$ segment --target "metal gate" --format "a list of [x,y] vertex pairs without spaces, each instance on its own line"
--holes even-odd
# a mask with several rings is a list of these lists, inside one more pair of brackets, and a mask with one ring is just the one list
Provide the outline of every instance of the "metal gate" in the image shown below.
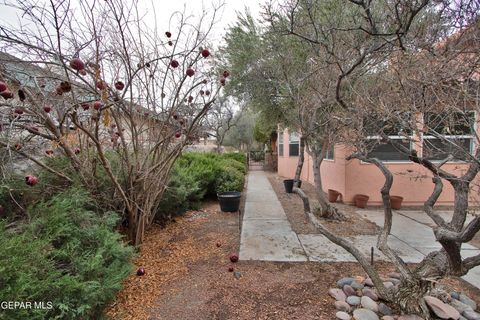
[[248,160],[249,170],[251,170],[256,171],[254,170],[262,171],[264,170],[265,160],[265,152],[263,151],[250,151],[248,154]]

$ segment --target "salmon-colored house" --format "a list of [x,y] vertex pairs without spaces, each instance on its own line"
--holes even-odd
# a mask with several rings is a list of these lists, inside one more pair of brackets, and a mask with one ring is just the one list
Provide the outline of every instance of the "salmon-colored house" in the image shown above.
[[[383,175],[375,165],[366,163],[356,159],[347,161],[346,157],[352,153],[353,149],[337,143],[327,154],[321,165],[321,172],[323,187],[325,192],[329,189],[333,189],[341,193],[341,199],[345,203],[353,203],[355,194],[364,194],[369,196],[368,205],[382,205],[380,190],[385,180]],[[373,152],[375,157],[384,162],[389,170],[394,174],[394,180],[390,195],[400,196],[404,198],[403,205],[416,206],[422,206],[431,194],[434,187],[431,172],[423,167],[408,160],[407,156],[396,150],[391,144],[380,144]],[[289,179],[294,177],[298,161],[299,143],[299,136],[294,132],[290,132],[286,129],[278,129],[278,174]],[[410,148],[416,150],[419,155],[438,160],[445,159],[445,154],[452,150],[445,150],[446,153],[439,152],[440,144],[431,136],[424,135],[414,139],[420,143],[411,143]],[[457,134],[450,137],[470,150],[472,154],[477,149],[473,132],[464,131],[461,135]],[[454,195],[453,189],[448,182],[444,181],[443,191],[436,205],[453,205]],[[461,174],[466,171],[468,164],[459,159],[443,164],[442,169],[457,174]],[[312,168],[312,158],[305,152],[305,161],[301,177],[302,181],[307,181],[313,184],[314,180]],[[479,195],[477,188],[470,193],[470,200],[474,205],[478,205]],[[477,132],[478,126],[474,111],[471,118],[475,122],[474,127]]]

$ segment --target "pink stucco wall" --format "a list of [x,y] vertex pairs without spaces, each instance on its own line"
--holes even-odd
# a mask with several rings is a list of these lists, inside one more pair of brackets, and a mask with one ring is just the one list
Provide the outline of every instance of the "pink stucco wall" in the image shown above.
[[[380,205],[382,200],[380,190],[384,182],[383,175],[375,165],[364,163],[358,160],[345,161],[345,158],[350,154],[349,149],[341,145],[335,145],[334,160],[324,160],[321,167],[321,172],[324,190],[333,189],[341,192],[344,203],[352,203],[355,194],[364,194],[370,196],[368,205]],[[419,165],[412,162],[386,163],[386,165],[394,175],[394,180],[390,195],[402,196],[404,200],[403,205],[421,206],[427,200],[434,188],[431,172]],[[278,158],[278,175],[293,179],[299,157],[288,157],[288,130],[284,131],[284,156]],[[452,205],[454,196],[453,189],[447,181],[444,181],[444,190],[437,202],[438,205]],[[313,183],[312,161],[309,155],[305,153],[305,163],[301,179]],[[442,169],[458,175],[466,170],[467,165],[453,162],[445,164]],[[480,201],[478,187],[475,187],[470,196],[470,201],[477,205]]]

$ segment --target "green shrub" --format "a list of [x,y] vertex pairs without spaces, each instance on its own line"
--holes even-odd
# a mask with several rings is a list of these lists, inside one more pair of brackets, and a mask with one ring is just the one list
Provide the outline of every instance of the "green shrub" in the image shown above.
[[216,180],[216,192],[235,191],[242,191],[244,186],[244,174],[238,170],[233,167],[224,167],[221,172],[219,176]]
[[215,153],[202,153],[190,152],[184,154],[178,158],[172,171],[167,189],[158,210],[157,219],[167,215],[181,214],[189,209],[196,208],[201,200],[209,196],[215,196],[217,192],[230,191],[242,191],[244,184],[244,176],[246,172],[246,158],[244,154],[236,153],[217,154]]
[[222,154],[222,157],[225,159],[233,159],[245,165],[247,161],[246,155],[243,153],[236,153],[232,152],[230,153],[226,153]]
[[199,207],[199,203],[205,194],[205,190],[202,190],[199,185],[199,181],[194,178],[190,173],[178,164],[174,166],[168,186],[162,198],[157,215],[157,219],[167,215],[177,215],[182,213],[189,209],[197,208]]
[[86,191],[76,188],[71,188],[65,192],[55,195],[48,201],[42,202],[31,208],[31,220],[29,224],[24,224],[14,232],[6,230],[4,224],[0,222],[0,295],[3,301],[35,301],[52,302],[53,308],[49,310],[31,309],[3,310],[5,319],[101,319],[103,309],[121,287],[122,281],[132,271],[130,261],[133,250],[123,244],[120,234],[112,230],[119,218],[111,212],[100,215],[89,208],[92,202]]

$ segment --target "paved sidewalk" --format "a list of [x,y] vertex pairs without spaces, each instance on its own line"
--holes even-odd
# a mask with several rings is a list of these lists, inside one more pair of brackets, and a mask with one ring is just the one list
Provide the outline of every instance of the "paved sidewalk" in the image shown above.
[[[284,211],[264,172],[260,171],[250,171],[248,175],[248,183],[242,228],[240,248],[240,260],[255,260],[293,262],[309,261],[324,262],[355,262],[355,258],[342,248],[334,244],[321,234],[297,234],[293,231]],[[425,213],[418,211],[407,211],[401,210],[394,213],[393,224],[389,244],[407,263],[419,263],[429,252],[440,249],[440,245],[435,241],[433,233],[429,226],[432,222]],[[364,254],[370,256],[371,248],[376,246],[377,236],[358,235],[347,239],[356,244]],[[384,218],[382,210],[357,210],[358,214],[382,227]],[[473,269],[463,278],[480,289],[480,266]],[[466,243],[462,248],[462,256],[466,257],[480,254],[480,250]],[[375,249],[374,254],[375,260],[387,260],[383,254]],[[442,216],[447,217],[452,213],[442,211]]]
[[248,183],[242,227],[240,249],[240,259],[247,260],[288,261],[307,261],[306,255],[295,232],[293,231],[284,211],[272,187],[263,171],[250,171],[248,175]]

